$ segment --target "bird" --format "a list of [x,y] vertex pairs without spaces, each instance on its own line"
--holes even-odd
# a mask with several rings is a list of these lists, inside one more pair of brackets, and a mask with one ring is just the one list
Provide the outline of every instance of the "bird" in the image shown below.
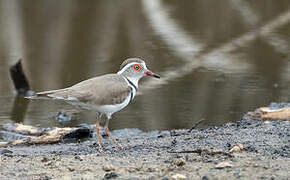
[[45,91],[36,93],[32,96],[26,97],[29,99],[51,99],[62,100],[72,105],[85,110],[95,111],[97,115],[96,126],[96,133],[98,148],[101,153],[103,152],[103,148],[101,143],[100,126],[100,118],[105,114],[106,118],[104,129],[107,134],[112,140],[116,144],[118,151],[122,150],[122,146],[118,142],[113,136],[109,129],[109,122],[113,114],[121,110],[127,106],[134,98],[138,90],[138,84],[140,79],[146,76],[157,78],[161,76],[149,70],[146,65],[145,61],[139,58],[129,58],[121,63],[119,71],[116,73],[107,74],[91,78],[80,82],[72,86],[62,89]]

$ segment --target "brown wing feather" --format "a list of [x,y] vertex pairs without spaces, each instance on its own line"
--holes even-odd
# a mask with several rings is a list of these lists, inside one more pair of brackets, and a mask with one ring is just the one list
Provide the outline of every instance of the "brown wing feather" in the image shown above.
[[115,74],[109,74],[94,78],[83,81],[75,85],[68,88],[58,90],[48,91],[37,93],[37,97],[58,98],[69,99],[73,100],[74,97],[81,102],[99,106],[100,105],[119,104],[123,102],[129,95],[131,90],[122,76]]

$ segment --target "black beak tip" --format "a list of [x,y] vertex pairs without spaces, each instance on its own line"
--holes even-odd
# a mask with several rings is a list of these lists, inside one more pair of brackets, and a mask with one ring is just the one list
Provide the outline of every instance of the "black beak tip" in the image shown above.
[[153,77],[158,78],[160,78],[160,75],[154,74]]

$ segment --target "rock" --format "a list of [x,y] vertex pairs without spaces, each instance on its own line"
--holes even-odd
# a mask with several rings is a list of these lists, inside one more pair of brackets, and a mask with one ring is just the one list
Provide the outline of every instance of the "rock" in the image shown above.
[[217,169],[230,168],[234,166],[228,162],[221,162],[214,167]]
[[7,149],[3,149],[0,153],[1,154],[12,154],[13,152]]
[[70,167],[68,167],[68,170],[71,172],[75,171],[75,169]]
[[74,158],[78,160],[83,161],[83,158],[78,155],[77,154]]
[[231,153],[234,152],[238,152],[244,149],[244,146],[242,144],[238,144],[236,145],[228,151]]
[[67,114],[64,112],[58,112],[58,113],[55,118],[59,123],[71,121],[72,120],[72,116],[68,114]]
[[107,179],[114,179],[118,177],[118,176],[119,175],[114,172],[109,172],[111,173],[107,173],[104,175],[104,179],[106,180]]
[[115,169],[113,165],[109,164],[108,165],[104,165],[102,168],[103,170],[107,172],[112,171],[116,170]]
[[170,177],[172,178],[170,179],[175,180],[183,180],[187,178],[185,175],[180,174],[176,174]]
[[181,159],[176,159],[173,163],[177,166],[182,166],[186,164],[186,161],[184,159],[180,158]]

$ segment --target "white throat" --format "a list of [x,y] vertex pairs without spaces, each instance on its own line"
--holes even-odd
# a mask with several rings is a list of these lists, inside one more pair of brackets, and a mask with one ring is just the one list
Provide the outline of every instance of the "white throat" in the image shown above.
[[[138,84],[139,80],[145,75],[140,74],[139,76],[123,76],[126,78],[134,84],[136,88],[137,87],[138,89]],[[137,62],[134,62],[130,63],[123,67],[121,70],[117,72],[117,74],[122,75],[123,72],[128,68],[134,64],[138,63]],[[147,68],[144,62],[143,65],[147,70]]]

